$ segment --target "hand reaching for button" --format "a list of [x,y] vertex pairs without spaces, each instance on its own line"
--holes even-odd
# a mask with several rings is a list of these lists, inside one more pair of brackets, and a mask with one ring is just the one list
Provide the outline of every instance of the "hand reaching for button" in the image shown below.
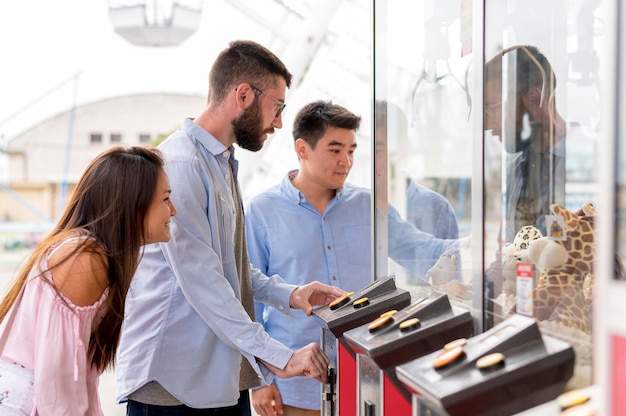
[[312,314],[313,306],[327,305],[336,298],[343,295],[345,292],[341,289],[315,281],[305,285],[297,287],[292,293],[289,300],[289,304],[291,308],[303,310],[309,317]]
[[278,368],[264,361],[264,364],[274,373],[279,377],[284,378],[288,378],[296,376],[305,376],[319,381],[323,383],[327,383],[327,372],[329,360],[317,343],[310,343],[304,347],[295,351],[283,369]]

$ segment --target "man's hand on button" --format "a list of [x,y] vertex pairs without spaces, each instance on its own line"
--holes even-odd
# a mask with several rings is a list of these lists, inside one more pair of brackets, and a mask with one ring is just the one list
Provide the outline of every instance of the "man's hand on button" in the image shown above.
[[336,298],[343,295],[345,292],[341,289],[315,281],[305,285],[300,286],[293,291],[290,297],[289,302],[290,307],[296,309],[301,309],[309,316],[312,314],[313,306],[327,305]]
[[296,376],[305,376],[319,381],[325,384],[328,380],[327,373],[329,362],[328,358],[324,353],[317,343],[310,343],[304,347],[295,351],[286,365],[283,369],[278,368],[262,360],[265,365],[274,373],[279,377],[284,378],[288,378]]

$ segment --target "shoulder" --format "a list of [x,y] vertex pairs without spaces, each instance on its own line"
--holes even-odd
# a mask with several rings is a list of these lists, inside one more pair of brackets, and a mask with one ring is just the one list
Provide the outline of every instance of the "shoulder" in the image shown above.
[[92,240],[74,239],[63,244],[51,253],[48,262],[48,268],[52,277],[52,281],[55,288],[77,306],[89,306],[98,301],[108,286],[108,264],[103,248]]
[[446,206],[450,205],[449,201],[442,195],[435,191],[425,186],[418,184],[413,183],[407,190],[407,199],[414,202],[414,199],[420,199],[420,202],[427,202],[434,206]]
[[249,208],[262,207],[274,204],[279,200],[285,199],[286,197],[281,191],[279,186],[276,185],[250,198],[247,204]]
[[369,200],[371,197],[371,190],[367,188],[348,183],[345,183],[341,191],[344,198],[351,200],[361,201],[365,199]]
[[192,140],[187,135],[185,131],[181,129],[174,132],[164,141],[158,146],[164,157],[166,168],[168,167],[168,164],[179,163],[192,163],[199,158],[198,151]]

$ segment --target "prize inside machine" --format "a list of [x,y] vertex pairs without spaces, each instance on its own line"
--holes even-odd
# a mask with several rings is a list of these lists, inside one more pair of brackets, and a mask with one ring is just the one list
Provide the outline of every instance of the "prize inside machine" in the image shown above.
[[343,338],[345,332],[370,322],[385,312],[402,309],[410,304],[411,296],[409,292],[396,286],[394,276],[385,276],[357,292],[349,292],[326,306],[315,309],[313,314],[322,321],[321,338],[320,346],[331,360],[329,368],[329,383],[322,387],[321,412],[322,416],[347,416],[356,415],[356,354]]
[[454,416],[459,415],[488,416],[512,415],[555,399],[563,393],[566,384],[573,374],[574,366],[574,351],[570,344],[556,338],[542,334],[534,319],[520,315],[514,315],[485,332],[470,338],[452,341],[436,351],[397,367],[397,377],[413,394],[412,406],[414,415]]
[[411,392],[396,378],[395,367],[441,348],[445,344],[456,339],[472,337],[473,333],[473,321],[470,312],[452,306],[446,294],[435,293],[418,299],[400,311],[393,310],[385,313],[370,323],[346,332],[344,337],[348,344],[357,354],[357,398],[360,416],[411,415]]

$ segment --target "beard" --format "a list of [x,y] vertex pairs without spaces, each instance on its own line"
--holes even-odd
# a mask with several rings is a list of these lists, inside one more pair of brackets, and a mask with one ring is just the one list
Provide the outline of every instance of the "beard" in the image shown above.
[[258,100],[255,100],[253,104],[247,109],[237,118],[232,121],[233,130],[235,135],[236,141],[239,146],[244,149],[255,152],[260,150],[263,146],[263,142],[262,138],[265,133],[269,134],[273,133],[274,129],[263,130],[262,125],[261,107]]

